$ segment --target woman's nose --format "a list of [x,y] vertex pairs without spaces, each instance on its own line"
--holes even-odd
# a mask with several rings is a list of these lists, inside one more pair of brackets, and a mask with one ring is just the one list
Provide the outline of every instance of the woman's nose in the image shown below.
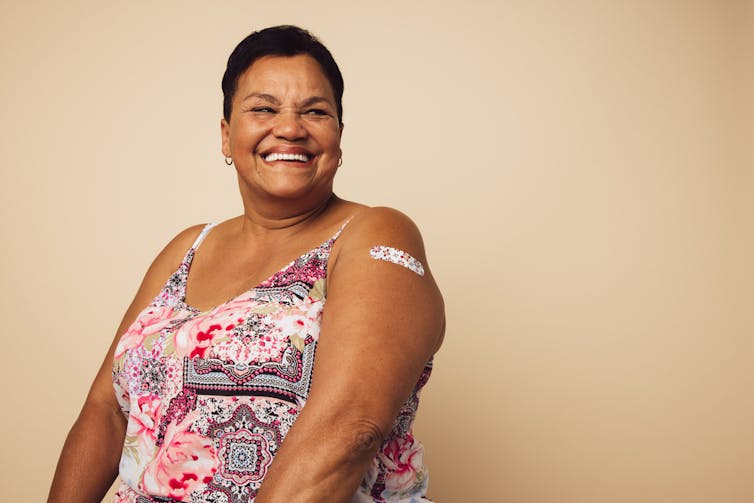
[[273,132],[277,136],[289,140],[295,140],[306,136],[307,132],[302,122],[301,116],[295,111],[291,110],[280,111],[277,116]]

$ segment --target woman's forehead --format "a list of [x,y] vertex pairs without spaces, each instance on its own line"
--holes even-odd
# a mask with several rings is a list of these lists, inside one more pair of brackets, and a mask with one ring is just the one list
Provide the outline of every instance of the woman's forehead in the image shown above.
[[241,74],[238,82],[237,91],[238,98],[244,100],[253,95],[262,97],[279,99],[288,94],[307,94],[306,98],[313,96],[320,96],[334,102],[334,93],[331,85],[318,62],[309,55],[296,55],[294,56],[265,56],[257,60]]

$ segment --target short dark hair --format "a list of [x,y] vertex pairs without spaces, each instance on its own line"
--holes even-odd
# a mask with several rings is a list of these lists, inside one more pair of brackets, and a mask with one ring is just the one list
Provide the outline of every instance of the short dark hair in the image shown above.
[[250,34],[239,43],[229,57],[222,81],[223,99],[223,114],[226,121],[230,121],[232,106],[232,101],[235,94],[240,76],[257,60],[265,56],[292,56],[304,54],[310,56],[318,62],[332,87],[336,103],[338,120],[342,124],[342,98],[344,86],[342,75],[334,59],[328,49],[314,36],[306,30],[293,25],[282,25],[267,28]]

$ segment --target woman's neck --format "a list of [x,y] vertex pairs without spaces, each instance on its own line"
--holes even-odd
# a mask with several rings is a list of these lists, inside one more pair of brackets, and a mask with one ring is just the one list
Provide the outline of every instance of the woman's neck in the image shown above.
[[303,206],[297,208],[290,204],[282,204],[271,207],[260,208],[250,204],[245,206],[240,229],[242,233],[252,235],[257,237],[284,230],[292,231],[294,234],[308,227],[309,224],[316,220],[326,212],[342,202],[333,192],[328,197],[316,203]]

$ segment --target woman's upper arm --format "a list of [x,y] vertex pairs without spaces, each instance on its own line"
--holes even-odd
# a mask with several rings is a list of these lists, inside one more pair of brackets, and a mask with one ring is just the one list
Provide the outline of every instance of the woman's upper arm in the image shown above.
[[187,248],[191,235],[196,235],[195,229],[187,229],[168,244],[155,260],[146,275],[131,305],[124,316],[116,335],[92,384],[88,396],[79,416],[68,435],[60,456],[48,497],[49,502],[99,501],[116,476],[126,424],[114,392],[111,376],[113,364],[113,354],[119,338],[139,313],[157,293],[170,273],[170,268],[178,265],[181,256],[179,250]]
[[[385,208],[372,208],[356,216],[344,231],[328,275],[327,302],[324,310],[311,392],[307,406],[337,414],[337,418],[372,425],[382,437],[387,434],[400,407],[414,387],[425,365],[440,344],[444,328],[444,308],[441,295],[428,268],[422,240],[418,230],[410,219],[397,211]],[[401,252],[408,254],[396,261],[382,260]],[[389,247],[398,251],[378,250],[374,247]],[[422,265],[423,272],[412,259]]]

